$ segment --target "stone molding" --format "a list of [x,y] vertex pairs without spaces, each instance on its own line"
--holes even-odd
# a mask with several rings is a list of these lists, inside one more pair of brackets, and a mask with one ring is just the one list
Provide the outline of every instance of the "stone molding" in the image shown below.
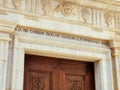
[[[49,17],[53,19],[55,18],[59,18],[73,21],[74,22],[82,23],[85,24],[92,25],[100,27],[115,29],[119,29],[120,27],[120,12],[116,10],[112,10],[104,8],[101,9],[97,7],[87,6],[85,6],[85,1],[83,5],[79,4],[80,1],[78,0],[77,2],[74,0],[30,0],[32,1],[28,0],[27,1],[23,0],[18,0],[6,1],[3,2],[3,0],[1,2],[1,4],[3,4],[2,8],[5,9],[0,11],[1,14],[7,14],[6,12],[7,8],[10,13],[11,11],[16,14],[16,12],[20,14],[20,13],[24,15],[26,19],[31,20],[40,20],[38,16],[45,16]],[[93,3],[93,2],[97,4],[99,2],[94,1],[88,2],[90,1],[85,0],[87,4],[88,3]],[[10,3],[10,5],[6,6],[4,5],[8,3]],[[54,6],[53,4],[54,2]],[[31,5],[32,3],[32,7]],[[34,15],[31,15],[32,14]]]

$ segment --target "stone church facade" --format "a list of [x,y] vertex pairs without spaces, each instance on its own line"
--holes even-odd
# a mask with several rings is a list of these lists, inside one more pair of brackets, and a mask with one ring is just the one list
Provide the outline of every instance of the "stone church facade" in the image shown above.
[[[120,1],[118,0],[0,0],[0,90],[23,90],[24,84],[24,70],[25,54],[54,57],[88,62],[93,62],[94,64],[95,90],[120,90]],[[78,90],[77,88],[73,90]],[[34,90],[40,90],[36,89]],[[40,89],[41,90],[45,89]]]

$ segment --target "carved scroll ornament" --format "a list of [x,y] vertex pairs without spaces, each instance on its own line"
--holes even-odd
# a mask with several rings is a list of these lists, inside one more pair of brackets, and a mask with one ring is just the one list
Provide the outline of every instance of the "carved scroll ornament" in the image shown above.
[[85,23],[86,23],[89,18],[89,14],[90,14],[89,10],[85,8],[82,8],[81,11],[82,17]]
[[52,5],[50,0],[41,0],[42,6],[44,13],[44,15],[50,15],[50,14],[52,10]]
[[107,26],[111,26],[110,25],[112,22],[112,13],[108,12],[107,12],[104,14],[105,22],[107,25]]

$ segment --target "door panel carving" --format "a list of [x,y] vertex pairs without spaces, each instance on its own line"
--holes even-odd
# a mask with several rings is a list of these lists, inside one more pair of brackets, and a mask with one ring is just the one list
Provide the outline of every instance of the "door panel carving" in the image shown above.
[[[95,90],[94,85],[94,72],[93,68],[94,68],[92,63],[90,63],[74,61],[60,59],[47,57],[35,56],[30,55],[26,55],[25,62],[25,67],[24,84],[24,90]],[[88,72],[88,68],[90,67],[90,69]]]
[[67,90],[85,90],[84,87],[85,87],[84,84],[84,77],[82,76],[68,75],[67,76]]
[[51,78],[50,74],[39,73],[37,72],[38,73],[34,72],[35,73],[32,72],[30,76],[31,79],[29,80],[33,80],[29,82],[32,82],[30,86],[31,88],[31,90],[49,90],[50,86],[49,87],[50,78]]

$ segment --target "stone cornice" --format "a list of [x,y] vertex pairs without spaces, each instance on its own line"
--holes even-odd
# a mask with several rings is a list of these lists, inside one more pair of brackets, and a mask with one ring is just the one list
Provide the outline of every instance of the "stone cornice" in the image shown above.
[[[120,12],[117,10],[120,10],[120,7],[116,6],[118,5],[114,5],[108,2],[99,2],[95,0],[59,0],[40,0],[38,4],[32,6],[30,5],[28,5],[27,0],[25,3],[25,0],[13,0],[13,2],[9,1],[10,3],[10,5],[9,6],[5,6],[6,4],[5,2],[0,4],[3,4],[1,5],[0,14],[5,16],[8,18],[12,18],[7,14],[16,14],[16,15],[20,14],[24,15],[25,19],[30,20],[39,21],[41,17],[49,18],[53,20],[58,20],[64,22],[68,21],[69,23],[73,22],[71,23],[86,25],[92,27],[96,30],[97,29],[97,31],[101,31],[104,29],[108,29],[113,31],[117,31],[120,27]],[[37,1],[33,0],[29,3],[33,3],[35,4],[36,2]],[[111,7],[113,7],[111,8],[116,10],[112,10],[108,8]],[[98,27],[98,28],[94,28],[94,27]],[[19,20],[18,17],[17,20]],[[54,2],[54,6],[53,4]],[[117,32],[116,34],[118,34]],[[32,10],[31,8],[32,7]]]

